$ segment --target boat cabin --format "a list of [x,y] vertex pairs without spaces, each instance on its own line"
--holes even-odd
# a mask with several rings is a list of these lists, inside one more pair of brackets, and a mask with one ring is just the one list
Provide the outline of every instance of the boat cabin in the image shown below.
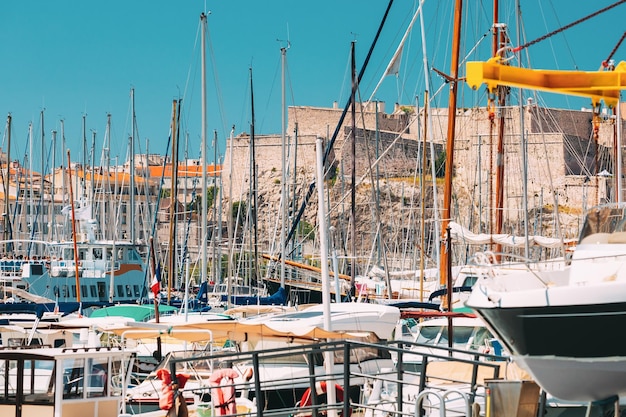
[[135,352],[113,348],[73,348],[67,349],[38,347],[36,348],[17,348],[0,349],[0,415],[8,417],[82,417],[87,416],[118,417],[123,396],[123,382],[130,375],[128,371],[134,359]]

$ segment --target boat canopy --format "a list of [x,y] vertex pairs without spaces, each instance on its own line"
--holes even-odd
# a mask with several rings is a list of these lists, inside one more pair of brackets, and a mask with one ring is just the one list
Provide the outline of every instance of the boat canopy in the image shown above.
[[[126,317],[137,322],[145,322],[155,317],[155,311],[154,306],[150,305],[121,304],[102,308],[93,311],[90,315],[91,318],[96,318],[114,316]],[[173,314],[177,312],[179,308],[165,305],[159,305],[159,314],[162,315]]]

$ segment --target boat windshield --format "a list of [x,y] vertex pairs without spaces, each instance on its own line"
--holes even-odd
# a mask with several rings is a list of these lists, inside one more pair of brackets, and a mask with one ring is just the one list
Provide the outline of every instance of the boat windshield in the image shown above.
[[[485,340],[493,338],[489,330],[483,327],[463,326],[453,326],[453,348],[477,350],[485,344]],[[422,326],[419,331],[415,341],[418,343],[442,346],[448,346],[448,326]]]
[[590,209],[587,214],[581,232],[579,240],[582,243],[584,239],[594,235],[600,235],[613,234],[622,232],[626,232],[626,205],[621,204],[619,205],[608,205],[595,207]]

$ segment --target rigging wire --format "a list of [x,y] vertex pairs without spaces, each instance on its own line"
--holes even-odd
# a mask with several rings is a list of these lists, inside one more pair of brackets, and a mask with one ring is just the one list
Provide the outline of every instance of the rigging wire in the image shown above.
[[[380,36],[380,34],[388,16],[393,0],[390,0],[371,45],[365,60],[358,75],[357,82],[358,84],[360,82],[371,58],[374,49]],[[315,189],[315,182],[312,182],[309,186],[308,190],[297,214],[292,224],[292,226],[286,238],[286,242],[289,243],[292,239],[306,207]],[[323,163],[326,164],[332,149],[340,130],[348,110],[351,104],[351,100],[348,100],[337,124],[332,137],[326,147],[323,157]],[[281,254],[283,257],[285,254]]]
[[609,67],[610,63],[611,60],[614,54],[615,54],[626,37],[626,31],[625,31],[622,36],[613,49],[610,53],[608,57],[602,62],[602,66],[605,68]]
[[521,50],[527,48],[548,38],[554,35],[562,32],[578,24],[590,19],[594,17],[626,2],[626,0],[620,0],[608,6],[593,13],[575,21],[551,32],[525,44],[516,47],[512,49],[513,54]]

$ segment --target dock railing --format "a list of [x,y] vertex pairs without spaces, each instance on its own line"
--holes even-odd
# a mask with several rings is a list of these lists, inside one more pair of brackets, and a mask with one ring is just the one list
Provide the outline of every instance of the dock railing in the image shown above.
[[[248,352],[217,352],[196,356],[194,360],[208,359],[230,366],[242,375],[249,369],[253,377],[246,381],[235,380],[230,386],[221,388],[234,388],[238,396],[244,396],[255,404],[255,408],[236,415],[315,417],[323,415],[377,417],[414,416],[464,416],[482,409],[484,415],[485,393],[485,381],[506,377],[513,364],[505,357],[402,341],[371,343],[349,340],[339,340],[330,342]],[[193,390],[197,407],[211,408],[211,388]],[[170,372],[173,376],[182,369],[187,358],[170,360]],[[337,403],[330,405],[326,403],[326,388],[335,386]],[[329,351],[335,360],[331,367],[324,367],[323,358]]]

